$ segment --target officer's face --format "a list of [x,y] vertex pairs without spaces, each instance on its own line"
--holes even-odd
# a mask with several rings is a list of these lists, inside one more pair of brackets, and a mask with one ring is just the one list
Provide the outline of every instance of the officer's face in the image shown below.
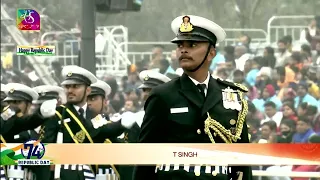
[[[176,53],[177,51],[177,56],[179,59],[180,67],[184,69],[185,70],[190,71],[196,68],[202,63],[206,54],[209,44],[208,42],[185,41],[182,41],[177,43],[178,48],[177,46]],[[212,48],[211,49],[206,60],[201,68],[206,68],[206,70],[207,70],[211,62],[211,61],[216,54],[215,50],[216,49]]]
[[151,88],[145,88],[141,90],[143,91],[142,94],[143,101],[146,101],[149,96],[150,92],[151,92]]
[[86,100],[87,95],[90,94],[91,90],[91,88],[86,86],[87,85],[79,84],[74,84],[72,85],[65,85],[64,87],[66,94],[67,98],[67,102],[70,103],[80,103],[85,100]]
[[87,100],[88,106],[94,113],[99,114],[105,104],[104,98],[103,97],[99,95],[94,95],[96,96],[88,96]]
[[19,108],[23,114],[26,114],[28,111],[30,107],[30,103],[28,103],[25,101],[20,101],[17,100],[13,101],[8,101],[8,103],[10,106],[11,107]]

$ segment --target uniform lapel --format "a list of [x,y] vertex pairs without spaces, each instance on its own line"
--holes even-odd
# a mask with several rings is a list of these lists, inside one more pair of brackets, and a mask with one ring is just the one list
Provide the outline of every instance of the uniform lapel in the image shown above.
[[200,93],[198,89],[188,76],[184,73],[180,78],[181,88],[179,91],[181,94],[183,96],[198,107],[199,108],[201,108],[203,104],[203,98]]
[[220,101],[222,100],[221,95],[222,97],[221,93],[222,93],[219,87],[219,85],[215,79],[210,76],[210,78],[208,86],[207,95],[203,106],[202,109],[201,115],[203,116],[214,106]]

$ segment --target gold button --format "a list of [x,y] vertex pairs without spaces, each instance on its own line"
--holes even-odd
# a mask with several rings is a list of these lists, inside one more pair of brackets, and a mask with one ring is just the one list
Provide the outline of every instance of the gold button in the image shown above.
[[212,174],[213,176],[217,176],[218,173],[215,171],[213,171]]
[[197,131],[198,134],[201,134],[201,130],[199,128]]
[[216,133],[215,131],[214,134],[215,138],[217,134]]
[[231,125],[235,125],[236,124],[236,120],[232,119],[231,118],[230,123]]
[[200,172],[195,172],[196,177],[197,176],[200,176]]

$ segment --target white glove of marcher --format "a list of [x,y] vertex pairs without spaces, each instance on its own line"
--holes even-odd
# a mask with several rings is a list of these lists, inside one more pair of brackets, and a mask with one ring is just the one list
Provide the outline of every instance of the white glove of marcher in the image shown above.
[[55,115],[57,103],[58,101],[55,99],[51,100],[44,101],[41,105],[40,110],[41,115],[45,118],[47,118]]
[[126,128],[129,129],[131,128],[136,121],[135,117],[135,113],[130,112],[126,112],[122,114],[121,117],[121,125]]
[[8,107],[7,106],[6,110],[1,113],[1,118],[6,121],[7,120],[16,114],[15,111],[12,110]]

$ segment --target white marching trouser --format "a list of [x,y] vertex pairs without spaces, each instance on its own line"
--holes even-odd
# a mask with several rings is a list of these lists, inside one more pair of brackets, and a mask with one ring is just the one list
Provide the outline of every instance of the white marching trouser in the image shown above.
[[[57,165],[55,166],[54,175],[54,179],[60,179],[61,168],[62,169],[74,170],[82,171],[84,176],[85,180],[95,180],[95,174],[93,173],[88,165],[76,164],[71,165],[69,164],[65,164],[63,165]],[[57,138],[57,144],[62,144],[63,142],[63,133],[59,132],[58,131]]]
[[9,167],[8,165],[7,174],[8,180],[34,180],[35,178],[35,177],[32,171],[31,172],[28,168],[17,165],[10,165]]
[[161,165],[156,167],[155,171],[156,173],[160,171],[168,171],[183,170],[188,172],[192,172],[196,174],[196,175],[200,175],[202,173],[210,174],[215,175],[220,174],[224,174],[226,175],[231,172],[231,167],[225,166],[211,166],[209,165],[205,166],[195,165],[197,166],[191,165],[193,166],[180,164],[163,164]]
[[5,170],[3,166],[0,166],[0,180],[6,180],[6,175]]
[[96,178],[94,173],[93,173],[88,165],[76,164],[63,164],[65,165],[61,165],[62,170],[63,169],[75,171],[79,171],[83,172],[84,178],[86,180],[95,180]]
[[108,169],[103,168],[99,168],[98,170],[98,174],[96,176],[96,180],[119,180],[117,176],[112,168],[106,168]]

